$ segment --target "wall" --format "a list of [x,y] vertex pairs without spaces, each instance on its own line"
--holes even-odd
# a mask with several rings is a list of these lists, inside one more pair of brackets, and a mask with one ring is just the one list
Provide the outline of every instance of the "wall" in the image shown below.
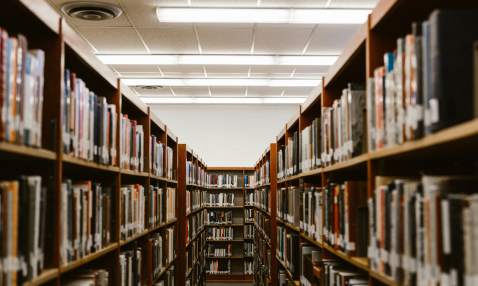
[[179,139],[180,144],[185,143],[203,158],[208,166],[213,167],[252,167],[270,143],[275,143],[276,137],[287,122],[298,109],[300,105],[151,105],[152,110],[175,134]]

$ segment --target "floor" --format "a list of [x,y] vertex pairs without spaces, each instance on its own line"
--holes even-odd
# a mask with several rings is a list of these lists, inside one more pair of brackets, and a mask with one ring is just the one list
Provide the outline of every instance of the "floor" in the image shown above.
[[248,283],[220,283],[206,282],[206,285],[209,286],[240,286],[252,286],[253,284],[252,282]]

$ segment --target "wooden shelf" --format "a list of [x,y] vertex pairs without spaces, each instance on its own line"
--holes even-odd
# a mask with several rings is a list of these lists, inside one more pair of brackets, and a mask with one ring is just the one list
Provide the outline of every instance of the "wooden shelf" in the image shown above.
[[52,268],[54,269],[44,269],[41,274],[37,277],[28,282],[23,283],[22,286],[35,286],[40,285],[54,279],[58,277],[58,269],[56,268]]
[[298,180],[300,177],[300,175],[294,175],[296,176],[291,176],[286,178],[282,180],[277,182],[278,183],[283,183],[289,181]]
[[196,233],[196,234],[190,241],[190,242],[186,244],[186,248],[194,241],[196,240],[201,233],[203,230],[204,232],[204,228],[200,230]]
[[167,224],[163,223],[161,224],[156,226],[149,229],[150,232],[154,231],[163,227]]
[[330,246],[325,243],[322,246],[330,252],[344,260],[351,264],[352,264],[359,268],[368,272],[370,271],[368,260],[367,258],[350,257],[341,251],[337,250]]
[[162,269],[160,273],[156,279],[152,282],[152,285],[154,285],[161,276],[166,272],[167,268],[172,265],[175,261],[177,257],[176,255],[175,258],[168,264],[164,267]]
[[52,160],[52,161],[57,159],[56,153],[48,150],[44,149],[29,147],[22,145],[8,143],[4,142],[0,142],[0,154],[3,158],[7,156],[13,159],[19,159],[19,157],[23,157],[26,159],[39,159]]
[[241,209],[244,207],[242,206],[208,206],[204,208],[216,208],[221,209],[225,208],[232,209]]
[[132,237],[120,242],[120,246],[122,246],[141,237],[149,232],[149,230],[146,230]]
[[220,187],[222,188],[216,187],[209,187],[206,189],[215,190],[243,190],[243,187],[229,187],[231,188],[225,187]]
[[241,240],[207,240],[206,238],[206,242],[243,242],[242,238]]
[[186,214],[186,216],[189,216],[206,208],[207,207],[201,207],[197,209],[189,212],[189,213]]
[[63,154],[63,162],[71,164],[76,166],[85,167],[93,169],[119,173],[120,172],[120,168],[116,166],[114,166],[99,164],[95,162],[89,161],[71,156],[72,155]]
[[328,172],[332,171],[339,170],[351,167],[358,167],[356,166],[363,163],[363,167],[366,168],[366,163],[368,159],[368,154],[363,154],[361,155],[341,163],[339,163],[329,166],[323,168],[323,172]]
[[244,205],[244,207],[255,207],[255,205]]
[[123,174],[127,175],[136,176],[145,177],[149,177],[149,174],[145,172],[137,172],[130,170],[125,169],[121,169],[121,173],[123,176]]
[[118,243],[112,243],[111,245],[100,250],[99,251],[82,258],[82,259],[75,261],[63,266],[61,266],[60,271],[60,273],[64,273],[74,269],[83,265],[100,257],[118,248]]
[[218,227],[220,227],[225,226],[225,227],[229,226],[234,227],[243,226],[243,224],[205,224],[205,226]]
[[294,280],[292,277],[292,275],[288,268],[287,268],[285,264],[282,260],[281,261],[277,255],[276,258],[282,265],[284,267],[287,274],[292,282],[297,286],[301,285],[299,284],[301,283],[297,280]]
[[243,259],[243,256],[239,256],[225,257],[212,257],[206,256],[206,259]]
[[171,220],[167,222],[166,221],[166,225],[174,224],[177,220],[177,218],[175,218]]
[[323,171],[323,169],[321,168],[320,168],[310,171],[302,173],[298,176],[302,177],[306,177],[310,176],[321,175]]
[[323,242],[319,241],[317,241],[313,238],[308,236],[301,232],[300,235],[311,243],[315,244],[317,246],[322,248],[323,246]]

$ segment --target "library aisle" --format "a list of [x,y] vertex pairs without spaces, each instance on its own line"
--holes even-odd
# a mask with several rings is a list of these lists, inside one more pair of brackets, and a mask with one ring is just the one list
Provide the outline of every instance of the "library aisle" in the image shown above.
[[[478,42],[478,2],[434,0],[322,0],[318,1],[254,0],[209,1],[187,0],[110,0],[106,3],[58,0],[2,0],[0,10],[0,286],[221,286],[225,285],[248,286],[445,286],[478,285]],[[186,115],[196,106],[221,104],[216,113]],[[270,116],[265,110],[285,111],[279,105],[287,105],[295,112]],[[252,109],[236,116],[249,105],[263,105],[262,113]]]

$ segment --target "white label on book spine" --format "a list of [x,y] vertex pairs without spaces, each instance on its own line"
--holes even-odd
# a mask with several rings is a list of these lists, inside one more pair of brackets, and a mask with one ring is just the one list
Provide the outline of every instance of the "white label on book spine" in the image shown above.
[[353,242],[348,242],[347,244],[347,248],[345,248],[349,251],[355,251],[355,243]]
[[389,255],[388,251],[387,251],[383,249],[381,249],[380,252],[380,257],[383,262],[388,262],[389,260]]
[[437,123],[439,120],[439,103],[438,99],[434,98],[433,98],[429,100],[430,108],[430,115],[431,123]]
[[408,257],[408,270],[412,273],[416,273],[416,259],[412,257]]
[[449,204],[448,200],[443,200],[441,201],[442,213],[442,223],[443,229],[442,227],[443,235],[442,233],[443,239],[443,250],[444,254],[450,254],[451,252],[451,243],[450,238],[451,234],[450,229],[449,208]]
[[441,273],[440,278],[440,286],[449,286],[450,284],[450,278],[448,274],[446,273]]

